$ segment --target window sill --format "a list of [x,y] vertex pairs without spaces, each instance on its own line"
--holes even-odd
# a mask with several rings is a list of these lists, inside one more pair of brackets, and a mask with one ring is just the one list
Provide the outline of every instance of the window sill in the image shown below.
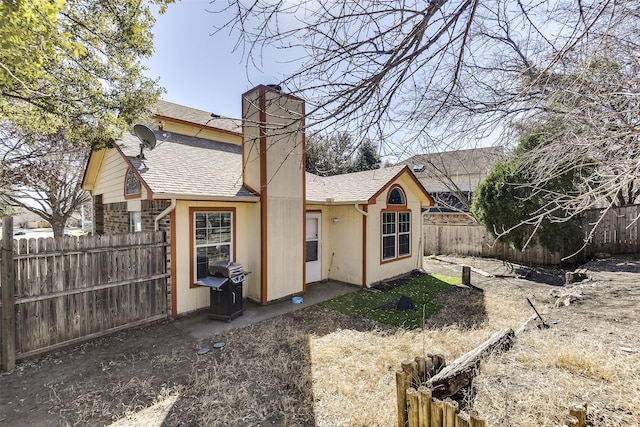
[[393,258],[381,260],[380,263],[381,265],[397,261],[399,261],[407,259],[412,258],[412,255],[410,254],[406,255],[405,255]]

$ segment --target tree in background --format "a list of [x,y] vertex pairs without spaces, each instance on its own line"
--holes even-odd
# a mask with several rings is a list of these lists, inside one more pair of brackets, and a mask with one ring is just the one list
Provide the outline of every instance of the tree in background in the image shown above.
[[73,143],[81,142],[96,147],[105,147],[112,138],[118,137],[124,126],[140,117],[146,117],[148,107],[155,102],[162,92],[155,81],[144,76],[141,59],[151,56],[153,49],[151,29],[155,20],[150,5],[158,6],[162,14],[171,0],[107,0],[103,1],[83,0],[50,1],[36,0],[10,0],[0,2],[0,108],[3,119],[26,134],[55,134],[64,126],[66,141]]
[[306,171],[321,176],[328,176],[367,170],[378,169],[381,165],[380,157],[377,152],[377,147],[373,141],[367,140],[358,145],[355,144],[351,135],[347,133],[336,133],[328,136],[324,136],[316,134],[308,137],[306,143]]
[[590,173],[589,167],[573,169],[548,181],[542,191],[532,191],[531,177],[523,173],[519,168],[523,160],[527,158],[530,152],[540,146],[549,144],[550,135],[542,130],[538,133],[528,135],[523,138],[510,159],[497,164],[477,189],[473,196],[472,211],[476,217],[494,237],[502,239],[521,251],[533,240],[552,252],[564,254],[573,254],[582,244],[582,233],[579,222],[573,217],[566,217],[562,220],[551,220],[546,213],[551,209],[555,209],[557,198],[574,196],[580,192],[577,186],[579,176]]
[[601,220],[608,209],[620,203],[638,203],[640,193],[636,177],[640,176],[639,150],[640,60],[638,0],[559,0],[554,2],[531,0],[411,0],[326,2],[319,0],[255,2],[221,1],[216,11],[227,18],[217,31],[235,31],[248,64],[259,64],[263,46],[295,51],[300,68],[279,82],[289,91],[307,100],[308,126],[326,129],[335,126],[361,138],[385,142],[380,151],[387,157],[470,148],[482,139],[513,140],[522,121],[536,126],[554,120],[564,125],[550,142],[537,146],[517,163],[518,173],[529,187],[528,194],[553,193],[554,182],[589,159],[593,164],[593,175],[576,175],[578,192],[557,195],[543,212],[531,212],[530,222],[543,215],[550,224],[570,220],[588,209],[601,209]]
[[378,153],[378,148],[374,142],[370,140],[364,140],[358,147],[355,159],[353,161],[352,169],[354,172],[378,169],[381,167],[381,159]]
[[25,135],[20,131],[5,124],[0,129],[0,151],[2,155],[2,172],[0,179],[0,205],[7,207],[22,208],[38,215],[51,224],[55,238],[63,235],[65,226],[71,215],[84,203],[90,200],[90,195],[81,189],[82,178],[90,150],[88,146],[73,144],[66,140],[63,132],[39,136],[29,135],[29,143],[24,143]]

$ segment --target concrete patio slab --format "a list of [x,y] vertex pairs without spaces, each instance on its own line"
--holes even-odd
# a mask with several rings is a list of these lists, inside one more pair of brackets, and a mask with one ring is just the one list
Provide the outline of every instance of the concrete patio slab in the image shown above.
[[246,300],[244,304],[244,314],[229,322],[208,319],[208,310],[203,310],[193,314],[177,318],[174,326],[197,339],[205,339],[225,331],[243,327],[314,305],[332,298],[359,290],[360,286],[353,285],[331,281],[308,285],[305,292],[301,295],[303,302],[295,305],[290,298],[266,305],[262,305]]

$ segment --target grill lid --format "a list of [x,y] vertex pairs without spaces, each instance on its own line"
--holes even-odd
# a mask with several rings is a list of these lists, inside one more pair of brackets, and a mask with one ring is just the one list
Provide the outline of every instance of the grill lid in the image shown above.
[[214,263],[209,266],[209,274],[213,276],[224,277],[232,277],[240,275],[244,273],[244,268],[242,264],[237,263],[233,262],[222,261]]

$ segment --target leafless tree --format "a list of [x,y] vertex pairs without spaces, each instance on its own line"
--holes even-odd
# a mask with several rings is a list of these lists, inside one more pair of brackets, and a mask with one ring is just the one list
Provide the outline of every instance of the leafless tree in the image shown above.
[[[531,214],[533,224],[542,216],[550,216],[559,221],[590,208],[637,201],[638,91],[638,70],[640,23],[638,0],[435,0],[303,1],[229,0],[212,2],[219,25],[216,31],[238,36],[237,48],[251,64],[259,66],[263,49],[275,47],[298,59],[298,71],[282,78],[281,86],[309,101],[307,124],[321,128],[335,128],[383,142],[382,154],[404,158],[411,154],[472,146],[477,139],[488,138],[505,145],[518,141],[514,132],[552,120],[564,124],[555,142],[539,149],[522,165],[537,183],[571,168],[594,165],[596,173],[584,178],[582,195],[557,195],[543,210]],[[532,192],[542,191],[543,186],[533,187]]]
[[538,93],[536,76],[563,63],[567,56],[589,37],[629,21],[637,6],[637,1],[593,0],[574,1],[502,0],[450,0],[412,1],[384,0],[329,2],[314,0],[291,1],[231,0],[212,3],[220,24],[217,31],[229,31],[239,36],[238,45],[249,62],[260,65],[262,50],[269,46],[289,51],[300,58],[298,71],[283,78],[282,84],[289,90],[304,97],[310,105],[311,124],[336,125],[346,130],[351,129],[364,136],[389,136],[400,132],[400,136],[424,136],[434,132],[434,126],[446,126],[473,117],[476,124],[481,113],[486,127],[504,120],[505,115],[514,115],[532,106],[526,103]]
[[2,156],[2,167],[0,175],[0,196],[3,205],[23,208],[38,215],[49,222],[52,226],[55,238],[63,235],[65,226],[71,214],[91,197],[80,188],[85,165],[89,152],[89,147],[74,145],[66,141],[62,131],[54,135],[40,136],[27,135],[5,124],[0,129],[0,152]]

